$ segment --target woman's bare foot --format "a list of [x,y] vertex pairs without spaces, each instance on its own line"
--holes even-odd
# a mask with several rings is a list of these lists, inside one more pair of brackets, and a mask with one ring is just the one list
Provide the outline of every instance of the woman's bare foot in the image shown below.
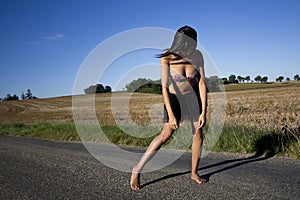
[[198,174],[194,173],[191,175],[191,179],[195,181],[195,182],[199,184],[203,184],[207,182],[206,181],[205,179],[200,177]]
[[137,172],[133,169],[130,182],[131,189],[135,191],[140,189],[139,178],[140,180],[140,173]]

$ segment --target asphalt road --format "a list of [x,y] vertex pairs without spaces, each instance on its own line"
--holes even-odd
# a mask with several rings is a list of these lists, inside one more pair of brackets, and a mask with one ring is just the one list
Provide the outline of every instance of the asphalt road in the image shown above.
[[[190,180],[190,153],[185,153],[173,164],[160,170],[142,174],[141,183],[143,188],[139,191],[131,191],[129,185],[130,173],[119,171],[106,166],[90,155],[81,143],[58,142],[0,136],[0,199],[300,199],[300,160],[287,158],[247,156],[232,154],[211,153],[200,161],[199,173],[209,180],[205,185],[199,185]],[[140,149],[128,148],[133,151],[140,151]],[[108,152],[110,147],[107,145]]]

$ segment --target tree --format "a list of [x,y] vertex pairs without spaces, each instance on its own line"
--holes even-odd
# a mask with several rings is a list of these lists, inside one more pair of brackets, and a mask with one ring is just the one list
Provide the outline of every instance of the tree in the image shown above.
[[19,100],[19,98],[15,93],[12,97],[10,94],[6,94],[8,95],[4,98],[4,101],[17,100]]
[[25,98],[28,99],[32,99],[33,97],[32,93],[30,89],[27,89],[27,91],[25,95]]
[[253,79],[257,82],[261,82],[262,77],[259,75],[257,76]]
[[300,79],[299,74],[297,74],[294,76],[294,80],[299,81]]
[[234,75],[230,75],[229,78],[229,83],[236,83],[236,76]]
[[246,79],[244,78],[246,77],[242,77],[241,81],[244,83]]
[[240,84],[243,80],[245,80],[245,78],[241,76],[238,76],[237,78]]
[[229,82],[227,78],[225,77],[226,78],[222,78],[222,82],[225,86],[225,84],[229,84]]
[[264,76],[266,77],[261,78],[261,82],[266,83],[268,79],[268,77]]
[[97,85],[92,85],[85,89],[84,90],[85,94],[89,94],[102,93],[111,92],[111,90],[112,90],[110,86],[105,86],[105,87],[101,84],[95,84]]
[[104,93],[105,90],[103,85],[101,84],[96,84],[96,93]]
[[246,76],[245,79],[248,83],[250,80],[250,76]]
[[152,80],[148,79],[148,80],[145,78],[139,78],[136,80],[134,80],[125,86],[128,92],[136,92],[140,89],[139,88],[148,86],[148,83],[151,83]]
[[138,78],[140,79],[134,80],[125,86],[127,91],[129,92],[133,92],[150,93],[160,94],[162,93],[162,89],[161,80],[158,80],[154,81],[150,79],[142,78]]
[[27,91],[25,95],[24,92],[22,92],[21,97],[22,100],[29,99],[37,99],[37,98],[35,95],[34,97],[30,89],[27,89]]
[[22,90],[21,99],[24,100],[26,99],[26,97],[23,91]]
[[288,77],[287,76],[286,81],[290,81],[290,78]]
[[280,77],[276,78],[277,83],[278,81],[281,82],[282,82],[283,79],[284,81],[284,77],[282,76],[278,76]]
[[105,92],[111,92],[112,90],[113,89],[109,86],[105,86],[104,91]]
[[92,85],[88,87],[89,88],[84,89],[85,94],[95,94],[96,92],[96,85]]

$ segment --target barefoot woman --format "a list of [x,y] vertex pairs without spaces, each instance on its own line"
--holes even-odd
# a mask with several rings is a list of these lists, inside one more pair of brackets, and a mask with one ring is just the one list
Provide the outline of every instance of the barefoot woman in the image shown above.
[[132,171],[130,183],[132,190],[140,190],[139,176],[144,166],[151,157],[155,151],[159,149],[171,136],[178,127],[181,120],[188,120],[192,122],[193,137],[192,146],[192,162],[191,179],[202,185],[206,180],[200,177],[197,173],[203,138],[202,137],[202,127],[205,125],[206,115],[207,94],[204,71],[204,64],[203,57],[200,51],[196,49],[197,43],[197,32],[192,28],[188,26],[184,26],[177,31],[170,49],[165,50],[160,56],[162,88],[162,92],[164,103],[164,125],[160,134],[152,141],[144,154]]

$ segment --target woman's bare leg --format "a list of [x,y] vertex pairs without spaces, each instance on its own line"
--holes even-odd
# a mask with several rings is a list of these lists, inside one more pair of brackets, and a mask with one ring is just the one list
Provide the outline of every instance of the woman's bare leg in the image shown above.
[[150,144],[140,160],[137,165],[133,168],[131,178],[130,184],[132,190],[139,190],[140,188],[139,181],[139,177],[140,173],[144,166],[150,159],[155,152],[157,150],[171,137],[174,131],[174,130],[170,128],[168,123],[165,123],[160,135],[159,135],[153,139],[153,140]]
[[201,153],[202,146],[203,140],[202,133],[202,129],[196,128],[196,124],[195,126],[195,133],[193,137],[192,148],[192,164],[191,179],[196,181],[197,183],[202,184],[206,182],[206,180],[200,177],[197,172],[199,163],[199,161]]

